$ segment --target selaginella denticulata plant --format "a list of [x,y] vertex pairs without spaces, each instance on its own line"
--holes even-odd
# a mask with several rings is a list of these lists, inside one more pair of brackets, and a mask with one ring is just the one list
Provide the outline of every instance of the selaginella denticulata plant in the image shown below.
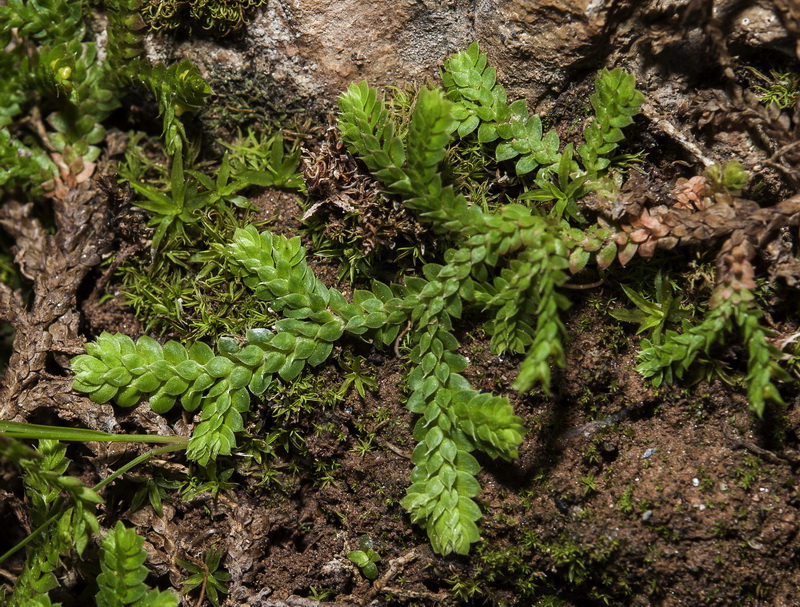
[[[288,238],[249,226],[239,229],[225,252],[233,272],[281,317],[271,328],[252,328],[243,338],[219,337],[214,350],[207,344],[159,343],[151,338],[104,334],[87,346],[87,353],[73,359],[74,387],[97,401],[131,406],[147,398],[154,410],[165,415],[177,402],[187,411],[201,411],[186,454],[202,466],[232,451],[253,397],[262,396],[272,381],[291,382],[308,368],[324,364],[338,339],[356,338],[383,349],[403,337],[407,349],[406,406],[419,417],[414,427],[411,484],[402,503],[414,522],[425,529],[436,553],[466,553],[479,537],[476,475],[481,467],[473,452],[507,460],[516,458],[526,429],[507,398],[475,390],[462,374],[469,362],[458,351],[457,326],[466,305],[484,312],[493,354],[523,354],[514,385],[515,390],[550,389],[551,365],[563,365],[565,328],[559,316],[570,304],[559,288],[594,257],[602,269],[618,257],[624,264],[636,253],[638,243],[606,223],[586,227],[575,200],[605,182],[613,155],[643,101],[631,76],[619,70],[600,71],[592,101],[596,117],[585,131],[583,144],[562,147],[554,130],[544,134],[540,117],[528,114],[524,100],[508,104],[505,93],[476,44],[446,61],[443,76],[444,88],[420,89],[409,124],[400,126],[377,90],[363,82],[353,85],[339,98],[339,131],[349,151],[363,162],[382,187],[452,244],[439,263],[425,264],[422,276],[406,277],[401,284],[372,283],[371,290],[356,290],[349,301],[339,290],[324,285],[309,267],[299,237]],[[489,208],[474,204],[448,182],[443,173],[448,148],[455,138],[474,138],[501,162],[514,161],[514,171],[532,187],[520,200],[553,201],[550,213],[514,202]]]

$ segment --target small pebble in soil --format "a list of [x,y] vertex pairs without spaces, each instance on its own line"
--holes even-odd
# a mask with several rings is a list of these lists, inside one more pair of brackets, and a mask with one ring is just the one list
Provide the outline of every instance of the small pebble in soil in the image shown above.
[[652,516],[653,515],[653,511],[651,510],[647,510],[642,514],[641,519],[643,522],[647,522]]
[[651,457],[656,451],[656,449],[654,448],[648,448],[642,456],[643,459],[647,459]]
[[601,449],[604,456],[611,457],[615,457],[618,450],[616,445],[608,441],[603,441],[601,444]]
[[700,484],[700,482],[698,478],[693,478],[692,480],[692,484],[694,487],[698,487]]

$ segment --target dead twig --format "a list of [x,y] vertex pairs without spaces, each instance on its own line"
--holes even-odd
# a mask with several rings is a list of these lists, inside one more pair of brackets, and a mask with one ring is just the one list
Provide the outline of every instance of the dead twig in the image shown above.
[[380,445],[388,449],[400,457],[408,460],[412,459],[410,455],[391,443],[375,436],[374,440]]
[[732,450],[743,449],[751,453],[758,456],[772,464],[779,465],[788,465],[794,468],[800,464],[796,458],[788,458],[777,454],[761,447],[749,441],[745,441],[732,436],[727,425],[723,425],[722,430],[723,434],[730,442]]
[[446,594],[409,590],[396,587],[385,587],[382,591],[401,598],[415,600],[424,600],[433,602],[433,604],[443,604],[451,597]]
[[673,124],[662,116],[654,107],[646,103],[641,106],[642,113],[657,127],[665,134],[669,136],[690,153],[705,166],[715,165],[715,161],[710,158],[707,151],[703,148],[692,138],[684,133]]
[[409,321],[404,329],[400,333],[395,340],[393,348],[395,353],[398,358],[401,356],[399,350],[400,344],[405,336],[411,329],[411,321]]
[[407,592],[399,589],[395,589],[389,590],[385,585],[395,578],[405,567],[419,556],[419,550],[422,548],[418,546],[398,557],[389,561],[389,566],[386,572],[377,580],[373,584],[371,592],[368,594],[364,602],[368,602],[378,594],[382,592],[389,592],[396,594]]

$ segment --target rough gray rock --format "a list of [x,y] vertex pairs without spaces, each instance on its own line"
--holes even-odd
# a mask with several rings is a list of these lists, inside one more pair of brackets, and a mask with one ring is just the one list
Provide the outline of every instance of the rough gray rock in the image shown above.
[[739,51],[745,47],[793,52],[795,40],[784,24],[791,22],[791,9],[769,0],[755,2],[691,0],[541,0],[400,0],[396,2],[353,0],[282,0],[258,9],[242,38],[235,41],[190,40],[175,47],[168,38],[153,39],[150,53],[155,57],[190,57],[211,81],[220,102],[233,111],[249,109],[268,116],[283,110],[331,110],[338,94],[354,81],[366,79],[373,85],[394,85],[406,82],[424,83],[438,78],[438,70],[444,58],[478,39],[511,96],[531,99],[534,106],[547,95],[560,93],[575,78],[605,65],[625,63],[629,69],[637,69],[649,50],[662,58],[657,66],[649,65],[648,88],[658,88],[677,72],[699,70],[708,56],[703,26],[712,15],[730,46]]
[[502,81],[513,94],[535,99],[564,87],[573,70],[593,70],[601,65],[603,56],[596,51],[607,37],[609,23],[629,1],[606,3],[596,0],[554,0],[534,3],[522,0],[436,0],[387,2],[352,0],[333,2],[291,0],[271,3],[257,11],[242,40],[220,44],[209,40],[189,40],[172,49],[170,39],[156,37],[150,47],[153,58],[190,57],[207,76],[218,93],[238,100],[261,100],[266,107],[298,107],[323,109],[330,106],[338,94],[354,81],[365,79],[378,86],[409,82],[421,83],[438,77],[438,68],[446,57],[478,40],[500,73]]

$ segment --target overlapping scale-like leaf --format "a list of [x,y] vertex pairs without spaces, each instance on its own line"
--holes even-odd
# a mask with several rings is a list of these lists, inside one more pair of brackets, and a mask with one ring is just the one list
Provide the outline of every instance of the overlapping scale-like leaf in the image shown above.
[[122,522],[118,521],[115,527],[110,530],[102,542],[100,553],[100,564],[101,572],[97,578],[98,591],[95,596],[98,607],[124,607],[130,605],[137,607],[145,606],[174,607],[178,605],[178,596],[170,591],[164,592],[149,589],[145,583],[149,572],[144,564],[147,558],[147,552],[143,549],[144,538],[140,537],[134,530],[125,528]]
[[94,401],[100,403],[112,401],[121,406],[133,406],[147,397],[154,411],[165,414],[179,402],[188,412],[202,408],[201,419],[190,440],[186,454],[204,465],[219,455],[229,455],[236,444],[235,435],[244,428],[242,414],[249,410],[250,394],[261,395],[277,375],[286,382],[296,378],[307,365],[320,365],[330,354],[333,342],[343,334],[344,321],[333,319],[322,325],[309,321],[288,319],[281,322],[277,333],[259,329],[248,331],[247,342],[243,345],[230,338],[220,338],[217,355],[208,345],[197,342],[188,349],[174,340],[161,345],[150,337],[143,336],[136,342],[124,335],[103,333],[96,341],[87,345],[87,354],[76,356],[72,362],[75,389],[89,394]]

